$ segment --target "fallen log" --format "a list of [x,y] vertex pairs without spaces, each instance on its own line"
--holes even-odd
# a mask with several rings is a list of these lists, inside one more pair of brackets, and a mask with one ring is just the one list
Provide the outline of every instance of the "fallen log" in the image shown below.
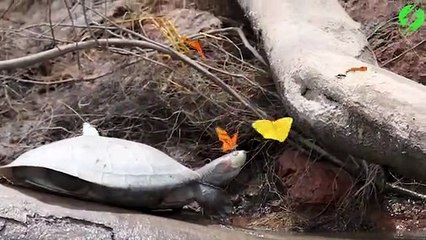
[[[414,82],[377,66],[372,54],[368,50],[366,38],[360,30],[360,24],[352,20],[337,1],[303,0],[299,1],[285,0],[258,1],[252,0],[239,0],[240,5],[247,14],[253,25],[262,35],[263,42],[279,93],[289,113],[295,120],[295,125],[306,135],[313,138],[333,154],[340,158],[344,159],[349,155],[391,168],[402,175],[422,181],[426,180],[426,96],[426,86]],[[345,72],[349,69],[366,66],[368,71]]]
[[94,239],[98,240],[105,239],[164,239],[187,240],[242,239],[255,239],[244,233],[215,227],[209,227],[161,217],[139,213],[77,200],[44,193],[40,193],[20,188],[11,188],[0,184],[0,239],[42,239],[46,240],[69,239]]

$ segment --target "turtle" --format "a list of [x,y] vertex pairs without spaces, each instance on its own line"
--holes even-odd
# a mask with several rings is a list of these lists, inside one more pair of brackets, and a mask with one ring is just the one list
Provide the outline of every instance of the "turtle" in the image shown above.
[[230,199],[220,187],[227,183],[239,174],[246,160],[246,150],[235,150],[212,161],[200,168],[195,170],[188,168],[164,152],[147,144],[112,137],[100,136],[96,129],[85,123],[83,127],[83,135],[67,138],[35,148],[24,153],[8,164],[0,166],[0,173],[15,185],[37,189],[76,198],[129,208],[135,208],[148,211],[165,209],[179,210],[189,203],[196,201],[206,211],[214,215],[227,216],[232,210],[232,203]]

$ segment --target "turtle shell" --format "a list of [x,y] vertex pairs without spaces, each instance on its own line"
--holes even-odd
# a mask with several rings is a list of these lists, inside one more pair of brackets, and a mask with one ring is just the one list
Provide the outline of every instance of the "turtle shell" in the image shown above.
[[45,168],[70,175],[86,181],[110,188],[147,190],[151,191],[174,188],[176,186],[181,186],[191,182],[198,181],[201,176],[196,172],[184,166],[163,152],[155,148],[148,145],[122,139],[98,136],[83,135],[76,137],[70,138],[58,141],[38,147],[23,154],[11,163],[0,168],[27,167]]

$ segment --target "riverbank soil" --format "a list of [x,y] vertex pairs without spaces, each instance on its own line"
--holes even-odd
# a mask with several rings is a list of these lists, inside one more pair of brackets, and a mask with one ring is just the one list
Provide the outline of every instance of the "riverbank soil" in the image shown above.
[[[264,140],[251,128],[250,123],[258,117],[207,77],[189,66],[164,54],[141,49],[109,48],[105,49],[90,49],[69,54],[25,68],[13,69],[0,72],[0,163],[5,164],[29,149],[81,133],[83,120],[95,125],[102,135],[147,143],[166,152],[187,166],[196,168],[223,154],[215,132],[215,126],[223,127],[231,134],[239,130],[238,148],[249,151],[248,163],[239,176],[226,188],[235,203],[235,215],[230,218],[231,224],[236,227],[302,231],[353,231],[378,229],[382,211],[372,217],[366,214],[371,209],[382,209],[382,196],[375,198],[370,185],[363,188],[355,184],[357,179],[339,168],[333,166],[310,150],[288,142],[281,144]],[[153,6],[143,1],[113,1],[108,10],[100,9],[115,25],[104,18],[92,17],[102,26],[91,30],[57,26],[53,38],[48,22],[46,1],[29,0],[25,2],[10,1],[0,2],[0,60],[16,58],[95,36],[99,38],[118,37],[139,39],[140,33],[165,44],[171,44],[162,34],[167,30],[174,30],[168,22],[141,21],[144,17],[167,16],[180,33],[188,36],[218,28],[239,26],[244,22],[243,13],[237,9],[234,1],[157,1]],[[250,100],[274,117],[281,117],[283,107],[267,69],[249,50],[235,31],[220,31],[199,36],[206,61],[194,48],[185,53],[216,75],[240,95]],[[369,41],[379,63],[390,70],[425,84],[425,45],[416,46],[424,37],[423,32],[408,38],[400,38],[394,24],[372,31],[370,27],[386,23],[397,8],[389,9],[379,1],[342,1],[350,14],[370,31]],[[212,223],[185,210],[183,214],[166,216],[200,223]],[[69,14],[65,6],[52,5],[51,18],[61,19]],[[252,34],[245,32],[250,44],[256,45],[258,39]],[[199,207],[195,204],[188,207],[198,213]],[[400,197],[402,206],[408,206],[406,200]],[[370,17],[377,12],[382,13],[376,18]],[[416,214],[411,214],[413,220],[418,218]],[[425,205],[418,204],[413,210]],[[144,15],[148,11],[151,15]]]

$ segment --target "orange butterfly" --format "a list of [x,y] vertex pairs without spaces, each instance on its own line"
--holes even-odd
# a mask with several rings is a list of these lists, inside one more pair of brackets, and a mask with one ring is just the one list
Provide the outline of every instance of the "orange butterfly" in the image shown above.
[[238,130],[231,138],[230,135],[225,130],[219,127],[217,127],[216,130],[219,140],[220,141],[223,143],[222,146],[222,150],[223,152],[227,152],[235,149],[237,146]]
[[367,67],[366,66],[362,66],[360,67],[354,67],[347,70],[346,73],[350,72],[363,71],[367,71]]
[[186,45],[187,44],[190,47],[196,50],[202,59],[205,60],[206,58],[202,49],[202,46],[200,41],[199,40],[195,40],[185,37],[182,38],[182,39]]

